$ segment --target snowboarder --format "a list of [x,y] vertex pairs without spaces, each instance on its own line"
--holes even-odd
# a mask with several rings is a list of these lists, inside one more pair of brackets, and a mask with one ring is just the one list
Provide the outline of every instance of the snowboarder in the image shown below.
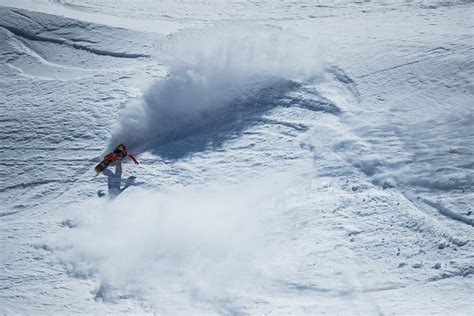
[[135,157],[131,154],[127,153],[126,149],[126,145],[120,144],[115,148],[113,152],[108,153],[104,158],[101,163],[98,164],[95,168],[96,173],[98,174],[108,167],[111,164],[115,162],[121,162],[124,158],[129,157],[135,164],[139,164],[139,163]]

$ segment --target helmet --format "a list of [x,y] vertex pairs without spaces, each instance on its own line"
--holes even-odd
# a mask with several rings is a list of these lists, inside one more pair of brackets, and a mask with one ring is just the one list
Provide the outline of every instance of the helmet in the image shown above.
[[119,145],[118,145],[114,151],[114,153],[118,155],[125,156],[126,154],[126,149],[125,145],[121,144]]

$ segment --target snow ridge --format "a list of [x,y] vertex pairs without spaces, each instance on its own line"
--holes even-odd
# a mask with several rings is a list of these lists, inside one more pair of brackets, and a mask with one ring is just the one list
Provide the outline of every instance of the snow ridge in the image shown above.
[[1,23],[0,22],[0,27],[5,29],[11,32],[16,35],[30,40],[47,42],[64,45],[78,49],[84,50],[97,55],[106,56],[116,57],[121,58],[135,58],[150,57],[150,55],[144,54],[138,54],[121,52],[117,52],[99,49],[91,47],[71,41],[66,39],[62,39],[52,38],[31,33],[26,30],[21,29]]
[[[117,50],[123,50],[123,45],[112,48],[114,41],[113,37],[102,34],[102,27],[88,23],[67,19],[59,20],[50,15],[34,13],[23,10],[6,8],[0,7],[0,12],[2,15],[2,21],[0,21],[0,27],[9,31],[18,37],[29,40],[64,45],[76,49],[83,50],[96,55],[120,58],[149,58],[149,54],[135,52],[119,51]],[[80,35],[82,33],[87,35]]]

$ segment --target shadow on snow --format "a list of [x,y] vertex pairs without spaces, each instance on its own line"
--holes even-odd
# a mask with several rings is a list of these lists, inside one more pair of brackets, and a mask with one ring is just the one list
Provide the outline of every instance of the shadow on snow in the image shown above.
[[225,141],[238,137],[249,127],[260,124],[281,124],[295,129],[299,131],[304,131],[309,128],[302,124],[265,119],[264,115],[276,107],[298,107],[313,111],[319,111],[337,115],[341,110],[329,100],[321,95],[313,86],[307,86],[301,83],[289,80],[275,79],[243,90],[244,93],[239,94],[227,100],[227,105],[201,112],[198,117],[191,120],[186,120],[179,122],[180,118],[170,116],[168,120],[177,120],[178,124],[171,130],[160,131],[151,137],[149,141],[136,148],[138,153],[148,151],[167,160],[176,160],[200,152],[217,149],[222,146]]
[[[123,181],[122,176],[122,162],[117,162],[115,165],[115,172],[113,172],[108,168],[103,171],[103,173],[107,178],[108,194],[110,199],[114,199],[129,187],[129,186],[136,185],[135,181],[136,177],[132,176],[128,177],[125,181],[123,188],[122,185]],[[98,193],[99,197],[105,196],[105,192],[103,190],[99,190]]]

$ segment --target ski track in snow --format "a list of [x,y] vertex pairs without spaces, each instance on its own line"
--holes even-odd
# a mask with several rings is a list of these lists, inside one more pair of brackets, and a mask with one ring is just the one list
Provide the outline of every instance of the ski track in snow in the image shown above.
[[[97,1],[79,5],[74,1],[0,1],[0,9],[0,152],[4,158],[0,166],[0,248],[0,314],[124,313],[205,314],[473,314],[473,163],[473,5],[468,3],[431,2],[400,4],[358,3],[317,5],[311,2],[287,3],[279,1],[253,2],[137,2],[133,9],[117,2]],[[92,169],[106,149],[125,139],[139,156],[140,166],[126,165],[94,179]],[[171,37],[165,34],[182,29]]]

